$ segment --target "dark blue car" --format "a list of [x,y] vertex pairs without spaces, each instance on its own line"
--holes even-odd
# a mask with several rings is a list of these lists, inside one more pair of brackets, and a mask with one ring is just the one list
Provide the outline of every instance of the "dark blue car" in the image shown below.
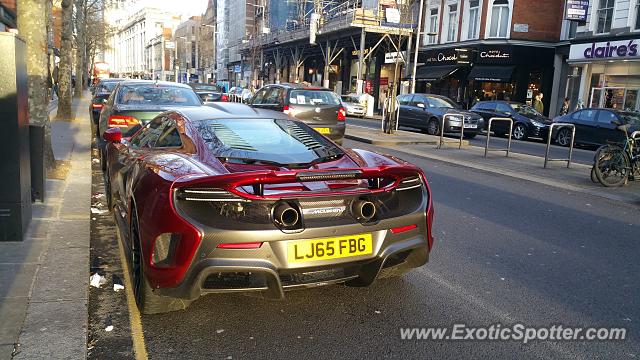
[[[512,138],[518,140],[524,140],[531,137],[546,139],[552,121],[545,117],[530,106],[516,102],[504,101],[482,101],[475,104],[471,109],[471,111],[480,115],[485,119],[485,130],[487,130],[489,119],[494,117],[511,118],[513,121],[513,129]],[[492,132],[499,136],[503,136],[507,134],[509,130],[509,123],[505,121],[492,122]]]

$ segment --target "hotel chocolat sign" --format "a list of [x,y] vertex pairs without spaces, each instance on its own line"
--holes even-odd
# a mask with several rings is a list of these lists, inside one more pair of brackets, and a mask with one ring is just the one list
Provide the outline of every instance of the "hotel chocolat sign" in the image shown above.
[[640,58],[640,53],[638,47],[640,40],[633,39],[631,40],[627,40],[603,42],[598,42],[582,44],[576,44],[571,46],[569,60],[574,61],[586,60],[590,61],[624,59]]
[[441,64],[439,65],[452,64],[456,64],[458,60],[458,52],[454,49],[444,49],[442,50],[436,50],[428,51],[427,54],[426,61],[425,59],[426,64],[436,65]]

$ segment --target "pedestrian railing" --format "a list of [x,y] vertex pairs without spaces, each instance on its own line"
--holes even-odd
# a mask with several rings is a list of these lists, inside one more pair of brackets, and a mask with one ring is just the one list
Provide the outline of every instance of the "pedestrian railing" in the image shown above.
[[440,125],[440,135],[438,144],[437,149],[442,149],[445,144],[444,139],[444,131],[446,120],[447,118],[452,119],[456,121],[460,120],[461,124],[460,129],[459,145],[458,148],[461,149],[463,144],[464,134],[464,116],[452,114],[445,114],[442,118]]
[[[392,98],[387,98],[383,103],[383,107],[381,119],[381,131],[386,133],[386,127],[387,123],[390,119],[391,112],[389,110],[392,104],[391,105]],[[395,122],[395,127],[394,131],[397,132],[399,127],[400,117],[400,108],[399,103],[396,102],[395,111],[396,112],[395,117],[396,121]]]
[[[484,157],[486,158],[488,156],[488,152],[492,151],[496,152],[497,151],[506,151],[506,157],[508,157],[511,150],[512,135],[513,129],[513,119],[509,118],[494,117],[490,118],[488,123],[485,150]],[[509,122],[508,143],[508,147],[505,149],[489,149],[491,135],[492,125],[494,121],[498,121]]]
[[[547,166],[548,162],[555,161],[567,161],[567,168],[570,168],[571,163],[572,159],[576,129],[574,124],[568,123],[552,123],[549,129],[549,132],[547,136],[547,142],[545,156],[544,168],[548,167]],[[565,128],[566,127],[571,128],[572,132],[571,133],[571,137],[569,145],[569,153],[568,158],[558,159],[549,158],[550,153],[551,141],[554,127],[561,127]]]

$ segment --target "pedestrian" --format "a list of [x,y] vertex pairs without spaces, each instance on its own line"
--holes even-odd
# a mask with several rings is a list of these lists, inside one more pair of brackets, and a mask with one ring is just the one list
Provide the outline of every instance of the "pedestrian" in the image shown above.
[[560,116],[563,116],[568,114],[570,107],[570,100],[567,96],[564,100],[560,113]]
[[543,114],[544,109],[544,105],[542,101],[543,97],[543,93],[542,92],[538,92],[535,96],[533,103],[533,108],[541,114]]

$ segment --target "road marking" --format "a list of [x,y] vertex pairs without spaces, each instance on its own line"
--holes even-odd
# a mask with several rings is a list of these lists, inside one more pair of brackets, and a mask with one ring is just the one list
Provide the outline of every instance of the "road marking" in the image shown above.
[[114,219],[116,226],[116,234],[120,256],[120,259],[124,274],[125,289],[129,313],[132,341],[133,339],[133,347],[136,360],[147,360],[148,358],[141,321],[141,317],[135,301],[135,297],[133,293],[132,282],[130,277],[131,275],[129,271],[127,258],[125,254],[119,228],[118,229],[117,220]]

